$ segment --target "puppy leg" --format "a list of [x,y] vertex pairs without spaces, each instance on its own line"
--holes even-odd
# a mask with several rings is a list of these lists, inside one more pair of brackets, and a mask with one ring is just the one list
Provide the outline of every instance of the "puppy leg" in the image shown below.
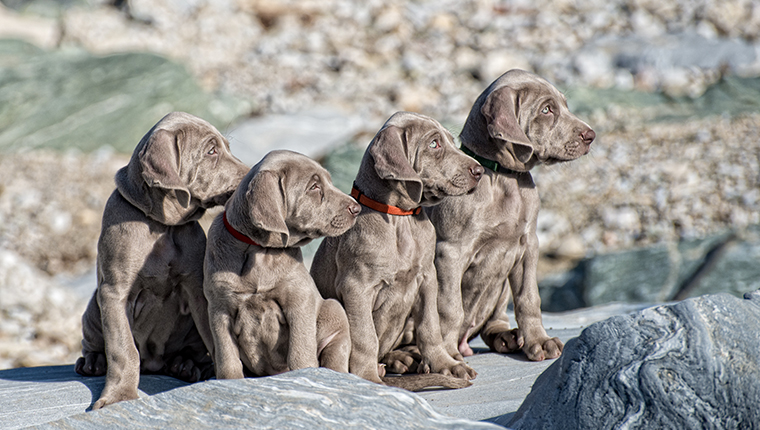
[[101,316],[100,309],[97,303],[97,293],[94,293],[82,317],[83,334],[82,347],[82,356],[77,361],[75,365],[75,371],[82,376],[101,376],[106,374],[107,365],[105,353],[105,346],[103,338]]
[[461,287],[461,282],[464,271],[463,262],[467,260],[461,255],[461,249],[465,249],[464,245],[451,241],[439,241],[436,245],[436,253],[435,264],[438,283],[438,290],[437,305],[443,343],[449,355],[458,360],[462,361],[464,356],[473,354],[467,342],[466,335],[461,333],[465,314],[463,306]]
[[414,334],[414,318],[410,317],[406,322],[400,340],[398,344],[402,346],[386,354],[381,360],[381,364],[386,367],[389,372],[398,374],[411,373],[416,373],[421,360],[421,356],[418,348],[415,343]]
[[138,390],[140,367],[139,354],[135,345],[130,326],[125,310],[129,283],[112,284],[102,283],[96,293],[101,312],[101,318],[107,363],[106,380],[105,386],[99,398],[92,407],[93,410],[124,400],[138,399]]
[[557,338],[549,338],[543,326],[541,317],[540,300],[536,277],[538,258],[538,238],[534,235],[528,235],[528,246],[522,264],[517,264],[509,277],[509,281],[514,299],[515,320],[524,340],[523,350],[529,359],[533,361],[540,361],[547,358],[558,358],[562,351],[563,343]]
[[[351,350],[349,361],[349,369],[351,373],[376,383],[382,384],[379,374],[378,358],[379,352],[379,342],[372,316],[372,303],[370,294],[365,294],[362,289],[358,288],[345,288],[349,293],[343,295],[343,302],[350,328]],[[344,284],[361,285],[361,279],[347,279]]]
[[214,362],[216,375],[217,379],[241,379],[244,377],[242,360],[241,362],[239,347],[235,338],[232,330],[234,322],[229,312],[218,311],[213,307],[209,309],[212,331],[215,347]]
[[345,312],[338,301],[331,299],[327,299],[322,304],[317,319],[317,333],[318,345],[317,347],[320,366],[328,368],[339,372],[348,373],[349,369],[349,359],[351,351],[351,342],[349,334],[349,323]]
[[469,380],[476,377],[477,372],[462,361],[454,359],[444,348],[440,327],[437,305],[438,286],[436,280],[435,268],[431,264],[431,269],[424,276],[420,286],[420,298],[419,309],[415,316],[415,320],[419,321],[416,332],[418,345],[422,356],[422,361],[418,369],[418,373],[439,373]]

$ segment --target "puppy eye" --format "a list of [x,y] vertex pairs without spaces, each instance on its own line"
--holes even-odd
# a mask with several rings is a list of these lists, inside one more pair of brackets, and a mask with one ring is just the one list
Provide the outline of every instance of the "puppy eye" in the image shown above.
[[541,111],[542,114],[547,114],[551,112],[551,108],[547,105]]
[[315,183],[310,187],[309,191],[319,190],[318,189],[320,188],[318,184],[316,183]]
[[433,149],[436,149],[440,147],[440,143],[439,143],[438,139],[434,139],[434,140],[430,142],[429,147]]
[[212,156],[217,154],[217,148],[214,146],[212,146],[206,154]]

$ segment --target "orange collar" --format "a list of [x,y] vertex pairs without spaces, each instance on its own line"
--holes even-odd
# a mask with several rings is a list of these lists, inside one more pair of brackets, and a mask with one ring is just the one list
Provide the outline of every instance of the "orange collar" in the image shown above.
[[376,201],[368,197],[360,191],[358,189],[354,183],[351,193],[351,196],[355,198],[359,203],[376,211],[392,215],[402,216],[417,215],[423,210],[420,206],[412,210],[404,210],[398,207],[385,204]]
[[228,221],[226,215],[226,210],[223,214],[223,221],[224,225],[228,231],[234,237],[238,240],[247,244],[261,247],[261,245],[255,242],[251,239],[235,229]]

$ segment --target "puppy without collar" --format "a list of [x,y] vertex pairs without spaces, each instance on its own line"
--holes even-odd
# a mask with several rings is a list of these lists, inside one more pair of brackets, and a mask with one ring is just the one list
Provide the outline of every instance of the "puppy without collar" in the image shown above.
[[98,246],[97,267],[98,286],[83,316],[83,356],[76,362],[76,372],[86,376],[106,375],[106,384],[93,410],[123,400],[136,399],[140,372],[168,374],[191,382],[210,377],[213,371],[207,349],[213,345],[203,293],[202,268],[206,242],[205,234],[197,221],[209,207],[224,204],[249,168],[231,155],[228,141],[208,122],[186,113],[174,112],[165,116],[139,142],[128,165],[116,172],[116,188],[106,204]]
[[361,208],[353,199],[333,186],[328,172],[306,156],[291,151],[272,151],[251,169],[227,204],[224,213],[218,216],[211,225],[204,266],[204,291],[209,303],[209,313],[214,342],[213,354],[217,379],[241,378],[247,375],[264,376],[307,367],[325,367],[347,373],[351,345],[345,312],[336,300],[323,300],[302,261],[301,246],[318,237],[340,235],[353,226]]

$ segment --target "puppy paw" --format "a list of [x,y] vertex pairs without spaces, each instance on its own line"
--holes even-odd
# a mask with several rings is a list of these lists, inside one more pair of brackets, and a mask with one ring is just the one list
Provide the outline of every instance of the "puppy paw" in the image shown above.
[[557,337],[551,338],[546,337],[535,342],[527,344],[524,350],[529,360],[534,361],[541,361],[545,359],[553,359],[560,356],[563,348],[563,344]]
[[186,359],[182,356],[177,356],[171,361],[166,369],[166,374],[181,380],[192,383],[208,379],[213,376],[214,371],[212,363],[197,363],[190,359]]
[[464,362],[460,362],[460,363],[452,367],[450,370],[451,375],[461,379],[470,380],[475,379],[477,375],[477,372]]
[[124,390],[125,391],[116,391],[111,393],[105,394],[101,394],[101,397],[92,405],[92,410],[100,409],[104,407],[121,401],[137,399],[138,397],[136,390],[135,391],[129,390],[128,391]]
[[524,347],[524,339],[521,331],[517,328],[504,332],[498,333],[494,339],[492,349],[497,352],[504,354],[518,352]]
[[419,354],[407,351],[399,350],[395,350],[387,354],[382,361],[386,366],[387,370],[391,373],[403,374],[406,373],[416,373],[421,359]]
[[106,374],[107,366],[106,356],[103,353],[93,352],[92,353],[88,353],[81,357],[76,361],[75,368],[75,372],[83,376],[102,376]]

